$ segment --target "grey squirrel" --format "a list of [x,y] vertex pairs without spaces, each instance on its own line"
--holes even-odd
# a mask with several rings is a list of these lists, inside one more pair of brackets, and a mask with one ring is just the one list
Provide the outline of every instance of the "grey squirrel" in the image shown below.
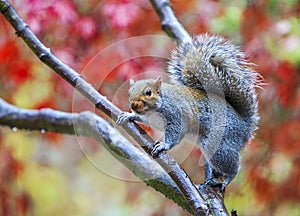
[[205,184],[213,186],[221,186],[223,190],[238,173],[239,169],[240,152],[251,139],[257,127],[257,123],[259,118],[257,110],[257,97],[255,89],[259,84],[259,74],[251,69],[251,64],[246,59],[245,55],[236,47],[220,36],[211,36],[205,34],[196,37],[193,42],[179,45],[177,49],[173,51],[167,67],[167,71],[171,80],[171,84],[163,83],[161,78],[135,81],[130,80],[129,103],[132,113],[124,112],[118,117],[117,124],[123,124],[130,120],[136,120],[147,123],[146,117],[155,111],[163,118],[165,131],[163,141],[154,143],[152,156],[157,156],[160,152],[168,150],[179,143],[187,133],[197,134],[200,148],[205,158]]

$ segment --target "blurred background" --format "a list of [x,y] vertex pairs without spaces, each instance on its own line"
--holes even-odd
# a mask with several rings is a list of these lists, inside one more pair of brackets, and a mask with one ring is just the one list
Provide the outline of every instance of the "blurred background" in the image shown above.
[[[225,200],[228,210],[236,209],[240,215],[300,215],[300,88],[300,2],[296,0],[255,0],[251,1],[175,0],[171,3],[176,15],[185,28],[193,35],[204,33],[219,34],[229,39],[249,55],[249,59],[256,64],[255,69],[263,75],[265,84],[262,89],[258,89],[260,104],[260,126],[255,139],[248,146],[243,155],[241,170],[238,176],[227,188]],[[109,215],[117,216],[136,215],[189,215],[178,206],[140,181],[121,164],[117,161],[100,145],[88,138],[51,133],[26,131],[0,126],[0,215],[84,215],[88,216]],[[128,110],[127,101],[128,79],[136,76],[140,78],[154,76],[164,71],[169,52],[175,46],[165,36],[160,27],[159,18],[148,1],[130,0],[10,0],[13,6],[42,42],[48,47],[64,62],[79,72],[103,94],[124,110]],[[22,41],[4,18],[0,15],[0,96],[8,102],[22,108],[32,109],[51,108],[62,111],[76,112],[95,109],[86,100],[74,92],[73,88],[41,62]],[[194,182],[200,183],[204,180],[200,152],[190,144],[185,143],[171,154],[179,160]],[[160,136],[159,132],[145,128],[154,136]],[[182,148],[186,151],[182,157]],[[146,35],[152,35],[149,39]]]

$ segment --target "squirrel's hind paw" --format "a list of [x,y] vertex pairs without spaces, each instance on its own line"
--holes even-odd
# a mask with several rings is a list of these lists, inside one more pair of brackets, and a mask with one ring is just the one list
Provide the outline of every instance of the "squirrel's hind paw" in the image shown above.
[[225,192],[225,189],[228,183],[226,182],[221,182],[215,179],[208,179],[210,180],[206,180],[204,183],[204,185],[212,187],[219,187],[222,192]]

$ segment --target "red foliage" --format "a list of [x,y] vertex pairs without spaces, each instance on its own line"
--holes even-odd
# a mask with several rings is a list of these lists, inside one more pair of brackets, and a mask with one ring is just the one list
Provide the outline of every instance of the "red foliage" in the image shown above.
[[30,70],[31,64],[31,63],[25,60],[17,62],[16,62],[10,70],[11,75],[10,73],[11,78],[15,83],[16,85],[21,84],[28,79],[31,78]]
[[48,140],[50,143],[51,144],[55,146],[59,146],[60,144],[61,139],[62,141],[62,135],[58,133],[50,132],[45,131],[48,133],[44,134],[44,138]]
[[11,40],[8,40],[0,46],[0,63],[1,65],[7,63],[17,60],[19,57],[19,50],[18,46],[17,46],[15,41]]
[[96,34],[96,26],[95,22],[92,18],[88,17],[83,17],[77,22],[76,23],[75,28],[75,32],[74,33],[79,35],[84,39],[92,39]]
[[258,199],[262,202],[269,202],[273,199],[275,195],[274,186],[269,180],[263,177],[262,176],[263,171],[258,167],[253,167],[248,173],[248,178],[250,181],[254,190],[256,193]]
[[14,179],[18,177],[22,171],[23,167],[22,164],[15,160],[12,154],[11,150],[5,147],[2,147],[0,150],[0,162],[2,165],[0,172],[0,180],[1,184],[9,182]]
[[300,168],[299,170],[300,164],[300,158],[298,157],[296,157],[293,161],[293,165],[291,173],[287,179],[279,186],[278,191],[278,192],[283,194],[282,199],[282,201],[286,201],[286,199],[287,199],[291,201],[297,200],[295,201],[300,202]]
[[47,100],[41,101],[35,105],[35,109],[51,108],[55,108],[54,102],[54,98],[50,98]]
[[23,165],[13,157],[11,149],[4,146],[0,143],[0,189],[0,215],[9,215],[13,216],[22,215],[27,215],[31,207],[31,200],[28,194],[23,191],[18,191],[14,187],[14,183],[19,177],[23,170]]
[[245,42],[249,42],[262,32],[267,30],[269,26],[270,22],[265,10],[266,6],[260,4],[259,5],[260,1],[252,1],[246,8],[243,12],[243,17],[240,31],[243,38]]
[[279,100],[280,103],[286,108],[295,108],[295,107],[299,101],[298,102],[296,98],[297,92],[297,88],[300,82],[298,73],[297,72],[294,66],[289,62],[285,61],[286,62],[279,62],[278,67],[277,73],[278,79],[277,89]]
[[17,212],[17,215],[28,215],[29,210],[31,209],[33,204],[31,199],[29,195],[26,193],[24,192],[22,193],[16,197],[15,203],[15,207]]
[[103,8],[103,12],[110,20],[114,28],[118,28],[123,29],[121,28],[126,28],[134,22],[137,18],[139,14],[139,6],[138,8],[135,4],[129,3],[131,2],[127,0],[123,0],[121,1],[117,1],[110,3],[105,4]]
[[9,80],[14,82],[15,86],[21,84],[28,79],[31,78],[30,70],[31,66],[31,62],[22,58],[20,54],[19,48],[16,44],[16,42],[12,40],[8,40],[8,41],[0,46],[0,73],[2,69],[4,71],[2,72],[4,77],[9,77]]
[[75,8],[72,2],[70,1],[56,0],[48,9],[48,11],[52,11],[54,15],[56,15],[58,18],[62,23],[63,24],[69,24],[75,22],[78,18],[78,13]]
[[272,141],[269,143],[272,145],[272,149],[275,151],[281,152],[292,155],[300,155],[300,147],[299,149],[300,143],[300,121],[295,119],[296,120],[289,120],[278,125],[273,131]]

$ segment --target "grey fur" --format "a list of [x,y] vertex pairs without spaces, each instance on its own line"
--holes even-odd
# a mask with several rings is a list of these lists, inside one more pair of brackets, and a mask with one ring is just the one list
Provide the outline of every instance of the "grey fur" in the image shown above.
[[252,125],[254,131],[255,129],[259,118],[257,112],[257,101],[255,89],[259,84],[258,79],[260,75],[251,69],[252,64],[247,61],[244,53],[240,51],[237,47],[231,44],[223,38],[218,36],[209,36],[208,33],[195,38],[193,44],[184,44],[178,47],[178,49],[172,52],[171,60],[169,62],[167,70],[173,82],[174,83],[181,84],[195,88],[202,89],[208,92],[225,96],[227,102],[247,121]]
[[[171,60],[169,62],[167,70],[174,84],[187,86],[205,91],[208,95],[207,99],[198,102],[200,112],[199,117],[199,124],[203,134],[200,133],[201,148],[207,161],[206,170],[206,183],[214,183],[216,177],[223,177],[223,188],[238,174],[240,152],[251,139],[257,127],[257,123],[259,118],[257,110],[257,97],[255,92],[255,88],[259,83],[258,81],[259,75],[249,67],[252,65],[246,60],[245,54],[240,51],[237,47],[227,42],[223,37],[205,35],[198,36],[194,39],[193,44],[184,44],[178,47],[178,49],[172,52]],[[208,138],[208,135],[212,129],[212,119],[211,117],[214,112],[211,107],[217,107],[220,105],[226,107],[226,120],[224,125],[213,124],[216,131],[223,130],[222,137],[217,143],[214,143],[214,138]],[[219,96],[219,99],[215,100],[211,95]],[[213,106],[211,104],[220,104]]]

